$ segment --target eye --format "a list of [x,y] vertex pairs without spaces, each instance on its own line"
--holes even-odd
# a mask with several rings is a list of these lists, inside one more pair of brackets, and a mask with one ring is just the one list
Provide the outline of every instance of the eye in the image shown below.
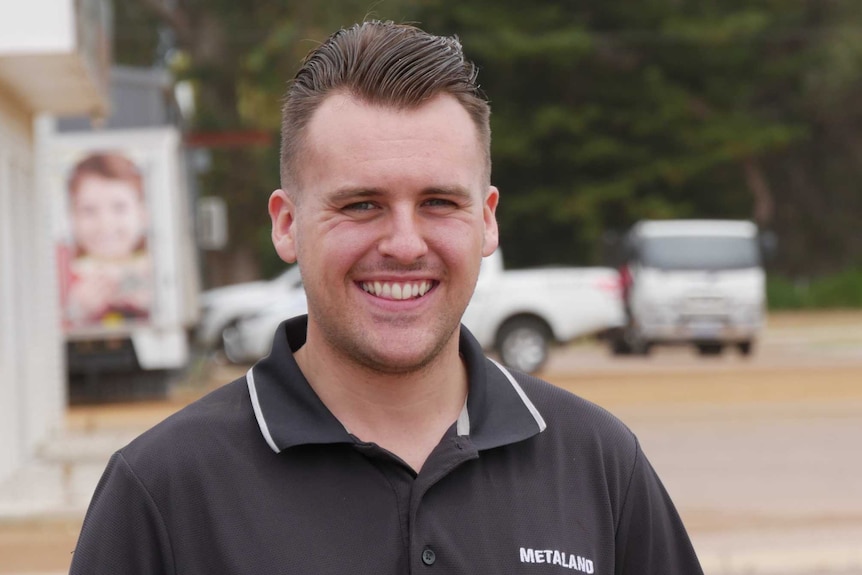
[[91,205],[85,205],[83,206],[79,206],[76,211],[79,216],[84,217],[95,217],[98,213],[98,209]]
[[444,198],[432,198],[427,200],[422,204],[431,207],[457,207],[458,204],[451,200]]
[[376,208],[375,204],[371,202],[366,201],[364,202],[357,202],[350,204],[346,205],[343,209],[347,211],[354,211],[359,212],[368,211],[372,210]]

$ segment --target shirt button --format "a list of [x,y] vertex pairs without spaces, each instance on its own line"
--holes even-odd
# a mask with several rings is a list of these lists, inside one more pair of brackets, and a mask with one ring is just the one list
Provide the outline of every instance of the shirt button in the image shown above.
[[424,564],[429,566],[433,565],[436,560],[436,555],[434,551],[429,548],[423,550],[421,557]]

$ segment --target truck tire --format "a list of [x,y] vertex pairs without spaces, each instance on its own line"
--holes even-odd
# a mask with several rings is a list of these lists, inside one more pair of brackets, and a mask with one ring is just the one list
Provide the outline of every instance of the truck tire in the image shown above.
[[527,373],[532,373],[537,371],[544,365],[548,358],[550,339],[550,333],[546,324],[537,318],[519,317],[508,321],[503,325],[498,334],[496,347],[503,364],[513,369]]
[[751,355],[753,347],[753,342],[749,340],[737,343],[737,348],[741,355],[747,357]]
[[236,319],[232,319],[221,328],[216,342],[212,346],[210,354],[211,357],[217,365],[234,365],[236,362],[232,360],[226,348],[226,333],[230,338],[230,331],[236,329]]
[[653,347],[652,342],[642,341],[631,347],[634,355],[644,356],[648,356],[652,353]]
[[699,355],[704,356],[717,356],[722,354],[723,348],[723,344],[719,343],[698,343],[696,345]]
[[632,327],[627,326],[616,334],[611,341],[611,351],[614,356],[649,356],[652,350],[652,343],[639,338]]
[[631,346],[622,336],[616,337],[610,340],[610,346],[612,355],[617,356],[623,356],[630,355],[634,352]]
[[223,331],[221,336],[222,342],[222,359],[225,364],[236,365],[241,365],[250,361],[242,355],[243,350],[239,342],[239,333],[236,321],[229,323]]

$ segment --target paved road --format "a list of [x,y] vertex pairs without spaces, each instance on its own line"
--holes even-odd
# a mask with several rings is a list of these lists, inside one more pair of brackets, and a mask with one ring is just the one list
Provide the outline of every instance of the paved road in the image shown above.
[[[862,575],[862,418],[862,313],[775,316],[755,356],[747,359],[731,354],[705,360],[686,349],[659,349],[649,358],[612,358],[599,345],[583,343],[555,351],[544,377],[604,406],[624,420],[638,436],[684,518],[708,575],[753,574]],[[80,523],[80,514],[73,505],[70,512],[45,519],[0,520],[0,573],[58,573],[66,570]],[[244,368],[217,368],[206,382],[181,386],[171,401],[148,404],[72,408],[67,416],[70,434],[97,435],[104,444],[93,452],[99,455],[198,396],[210,382],[223,382],[244,372]],[[101,459],[76,483],[84,495],[94,486]]]

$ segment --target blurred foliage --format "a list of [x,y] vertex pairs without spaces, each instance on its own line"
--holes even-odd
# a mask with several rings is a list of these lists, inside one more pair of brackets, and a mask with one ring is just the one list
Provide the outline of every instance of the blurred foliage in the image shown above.
[[838,273],[810,280],[791,280],[786,277],[770,274],[767,280],[767,296],[770,309],[825,309],[862,308],[862,266]]
[[790,278],[833,273],[862,260],[862,196],[856,184],[862,177],[862,4],[854,0],[607,0],[600,2],[485,0],[416,0],[291,2],[208,0],[128,0],[117,5],[117,61],[143,64],[147,53],[152,61],[172,62],[177,76],[196,86],[197,108],[192,130],[260,129],[274,135],[270,148],[214,149],[212,167],[202,181],[204,193],[222,195],[230,204],[232,249],[213,264],[235,271],[236,258],[251,259],[269,275],[276,262],[268,241],[265,199],[278,184],[277,137],[281,93],[305,52],[337,28],[368,17],[415,22],[437,34],[457,34],[480,69],[480,82],[492,100],[494,182],[502,191],[499,216],[504,254],[510,267],[551,263],[600,264],[603,238],[609,230],[622,230],[639,218],[706,217],[750,218],[777,233],[781,246],[772,266]]
[[555,262],[584,264],[600,262],[601,238],[608,230],[621,230],[640,218],[705,217],[751,218],[779,233],[782,249],[774,265],[789,272],[835,271],[862,255],[857,226],[862,210],[855,184],[862,172],[861,155],[851,152],[840,134],[849,139],[858,112],[860,68],[859,31],[861,3],[790,0],[739,0],[719,2],[656,0],[634,3],[621,0],[591,3],[540,1],[527,4],[510,0],[436,1],[427,3],[423,19],[438,33],[457,33],[481,67],[480,78],[493,103],[494,181],[502,189],[499,216],[506,259],[512,266]]

